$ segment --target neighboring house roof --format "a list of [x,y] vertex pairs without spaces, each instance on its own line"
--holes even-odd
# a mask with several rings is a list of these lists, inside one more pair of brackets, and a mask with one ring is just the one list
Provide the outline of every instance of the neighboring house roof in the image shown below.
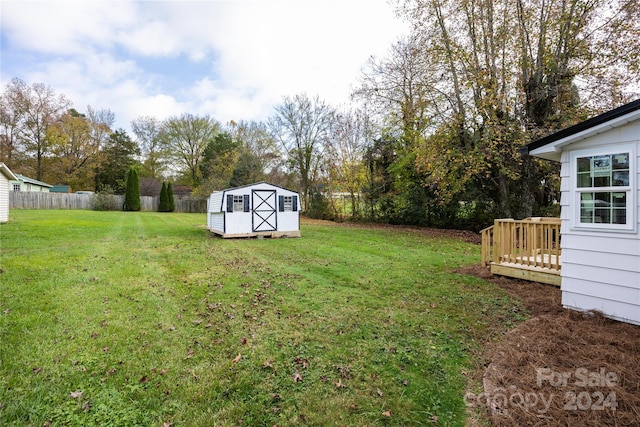
[[37,185],[43,187],[51,188],[53,186],[52,185],[27,177],[23,175],[17,174],[15,174],[17,180],[30,184]]
[[19,179],[17,177],[4,163],[0,162],[0,173],[1,173],[9,180],[15,180]]
[[622,126],[630,122],[640,119],[640,99],[637,100],[584,121],[532,142],[523,148],[523,152],[528,154],[547,159],[559,161],[562,147],[597,134]]

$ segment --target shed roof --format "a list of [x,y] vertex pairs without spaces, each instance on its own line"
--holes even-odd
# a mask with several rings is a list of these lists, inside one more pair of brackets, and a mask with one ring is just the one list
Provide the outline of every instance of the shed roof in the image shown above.
[[16,180],[18,179],[14,173],[2,162],[0,162],[0,173],[1,173],[9,180]]
[[255,186],[260,185],[266,185],[278,188],[295,193],[298,193],[294,190],[291,190],[281,186],[269,183],[264,181],[259,181],[261,182],[258,182],[241,186],[234,187],[228,188],[218,191],[219,192],[224,192],[236,190]]
[[532,142],[524,147],[523,151],[528,154],[547,159],[559,161],[562,147],[572,143],[592,136],[603,132],[607,130],[622,126],[632,121],[640,119],[640,99],[634,101],[559,131]]

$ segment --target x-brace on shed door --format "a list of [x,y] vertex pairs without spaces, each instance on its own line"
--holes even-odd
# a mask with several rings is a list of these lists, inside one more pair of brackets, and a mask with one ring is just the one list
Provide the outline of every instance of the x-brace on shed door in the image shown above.
[[273,231],[277,231],[277,216],[276,212],[277,204],[276,190],[252,190],[252,204],[253,208],[252,219],[253,232]]

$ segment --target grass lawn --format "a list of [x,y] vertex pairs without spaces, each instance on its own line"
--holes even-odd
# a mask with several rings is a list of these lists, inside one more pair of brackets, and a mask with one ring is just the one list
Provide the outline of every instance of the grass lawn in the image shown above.
[[225,240],[207,235],[204,214],[187,214],[12,210],[10,223],[0,225],[0,425],[148,426],[431,425],[464,425],[467,415],[463,398],[469,382],[465,374],[476,367],[476,356],[489,335],[523,320],[520,306],[500,290],[479,279],[454,273],[455,268],[479,262],[480,247],[457,240],[431,238],[406,231],[303,224],[301,239]]

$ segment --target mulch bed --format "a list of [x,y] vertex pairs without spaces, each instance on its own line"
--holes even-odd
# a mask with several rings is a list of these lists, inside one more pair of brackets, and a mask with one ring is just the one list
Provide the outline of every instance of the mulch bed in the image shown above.
[[485,364],[482,378],[484,393],[465,396],[468,405],[482,408],[485,416],[493,426],[640,426],[640,327],[608,319],[595,312],[582,313],[561,308],[561,290],[554,286],[491,275],[483,266],[475,266],[459,271],[464,274],[472,274],[494,283],[512,295],[522,300],[531,318],[493,343],[488,343],[484,356]]

